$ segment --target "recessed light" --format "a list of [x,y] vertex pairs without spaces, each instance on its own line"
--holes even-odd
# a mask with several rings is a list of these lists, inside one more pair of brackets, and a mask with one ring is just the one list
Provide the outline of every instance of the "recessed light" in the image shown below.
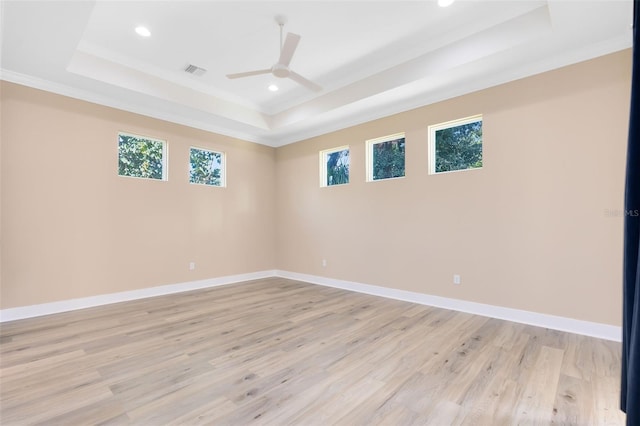
[[438,5],[441,7],[447,7],[451,5],[455,0],[438,0]]
[[279,90],[278,86],[274,85],[276,84],[272,84],[268,86],[268,90],[272,91],[273,92],[277,91]]
[[149,37],[151,34],[148,28],[147,28],[143,26],[139,26],[135,28],[136,33],[139,35],[143,37]]

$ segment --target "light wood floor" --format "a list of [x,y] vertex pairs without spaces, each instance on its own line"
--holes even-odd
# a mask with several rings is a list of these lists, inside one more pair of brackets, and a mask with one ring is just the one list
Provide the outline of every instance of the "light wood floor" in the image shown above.
[[1,326],[0,387],[1,424],[6,425],[46,424],[51,425],[114,424],[158,425],[172,424],[373,425],[518,425],[623,425],[624,417],[618,408],[621,345],[616,343],[466,314],[275,278],[7,323]]

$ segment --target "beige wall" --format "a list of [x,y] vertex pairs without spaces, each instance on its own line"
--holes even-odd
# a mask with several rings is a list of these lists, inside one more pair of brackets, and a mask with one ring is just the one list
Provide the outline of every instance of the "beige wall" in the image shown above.
[[[623,209],[623,182],[629,107],[631,56],[629,50],[586,62],[279,148],[277,152],[277,264],[280,269],[615,325],[621,322],[622,216],[612,217],[605,211]],[[438,175],[427,174],[427,125],[483,113],[484,169]],[[404,131],[406,135],[406,178],[365,183],[365,140]],[[319,189],[318,151],[347,144],[351,147],[351,184]],[[461,274],[462,285],[452,285],[452,274]],[[327,267],[321,267],[321,259],[327,259]]]
[[[623,182],[630,82],[630,50],[275,149],[3,82],[1,89],[0,171],[1,309],[271,269],[304,273],[616,325],[620,325],[622,217],[605,213],[623,209]],[[427,125],[480,113],[484,115],[484,169],[431,176],[427,172]],[[159,182],[117,177],[117,131],[127,131],[169,141],[169,182]],[[406,131],[407,175],[404,179],[365,183],[365,139]],[[225,151],[228,155],[228,189],[188,185],[188,149],[191,145]],[[318,188],[318,151],[346,144],[351,145],[351,184],[342,187]],[[462,275],[462,285],[452,285],[452,274]],[[188,262],[196,261],[196,271],[188,271]]]
[[[8,308],[271,269],[275,266],[275,150],[271,148],[3,82],[1,129],[2,235],[1,308]],[[120,130],[167,140],[169,148],[169,180],[165,182],[117,177],[117,135]],[[227,189],[188,184],[188,153],[190,145],[224,151],[228,157]],[[196,269],[189,272],[189,261],[196,261]]]

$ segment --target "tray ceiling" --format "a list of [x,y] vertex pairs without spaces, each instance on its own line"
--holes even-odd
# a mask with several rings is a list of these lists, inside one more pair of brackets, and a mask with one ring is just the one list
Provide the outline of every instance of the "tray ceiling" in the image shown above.
[[[279,146],[352,125],[631,47],[632,2],[627,0],[581,1],[576,0],[522,1],[458,1],[443,9],[434,1],[91,1],[4,1],[0,3],[2,26],[1,75],[2,79],[267,145]],[[288,79],[280,79],[270,74],[231,80],[225,74],[268,68],[278,60],[280,36],[274,16],[285,15],[288,21],[284,29],[302,36],[290,68],[322,86],[324,91],[314,92]],[[188,74],[183,70],[190,64],[207,70],[201,75]],[[141,24],[149,29],[151,37],[141,37],[134,30]],[[267,89],[272,84],[279,86],[275,93]]]

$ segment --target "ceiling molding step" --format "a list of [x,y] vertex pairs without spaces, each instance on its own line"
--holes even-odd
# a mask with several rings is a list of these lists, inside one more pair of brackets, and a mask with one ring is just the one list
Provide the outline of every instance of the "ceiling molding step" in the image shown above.
[[39,78],[0,68],[0,80],[36,89],[79,100],[144,116],[226,136],[271,147],[276,147],[273,143],[262,135],[258,135],[254,132],[248,132],[235,131],[227,126],[218,126],[204,120],[199,120],[185,117],[180,115],[162,112],[155,108],[146,108],[136,104],[121,101],[114,97],[101,95],[91,91],[84,90]]

